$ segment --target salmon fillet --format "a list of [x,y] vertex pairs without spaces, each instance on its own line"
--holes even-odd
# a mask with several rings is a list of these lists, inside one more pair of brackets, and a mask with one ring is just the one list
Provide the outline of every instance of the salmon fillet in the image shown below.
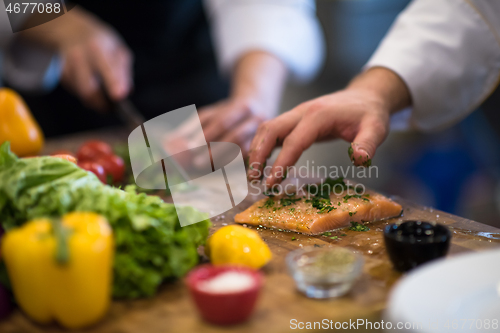
[[283,229],[308,234],[317,234],[348,226],[350,222],[361,222],[375,221],[399,216],[403,210],[401,205],[384,196],[373,191],[368,190],[360,195],[346,187],[342,192],[325,194],[321,197],[312,195],[306,191],[292,195],[280,195],[260,200],[244,211],[235,216],[235,222],[240,224],[259,225],[270,228]]

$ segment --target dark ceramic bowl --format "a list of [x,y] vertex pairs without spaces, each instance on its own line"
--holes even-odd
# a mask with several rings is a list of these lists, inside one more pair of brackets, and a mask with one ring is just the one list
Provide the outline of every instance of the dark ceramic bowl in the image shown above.
[[407,221],[398,225],[394,224],[387,225],[384,230],[384,238],[388,254],[395,268],[400,271],[404,272],[431,260],[445,256],[449,248],[451,236],[449,229],[444,225],[421,221]]

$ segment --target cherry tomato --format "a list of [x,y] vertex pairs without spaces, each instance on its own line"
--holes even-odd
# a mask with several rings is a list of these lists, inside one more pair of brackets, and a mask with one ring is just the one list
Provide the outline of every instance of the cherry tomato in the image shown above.
[[76,155],[72,152],[68,150],[64,149],[60,149],[55,151],[54,151],[50,154],[51,156],[60,155],[69,155],[74,156]]
[[103,166],[95,162],[91,161],[80,161],[82,162],[78,162],[78,166],[83,169],[91,172],[95,174],[101,182],[106,184],[106,174],[104,169]]
[[76,157],[75,157],[70,154],[54,154],[56,155],[52,155],[52,157],[56,157],[64,159],[76,164],[77,162],[77,161]]
[[80,161],[86,161],[90,160],[92,161],[97,159],[102,156],[113,155],[112,149],[110,145],[102,141],[96,140],[90,140],[83,144],[80,148],[77,153],[77,159]]
[[113,183],[121,182],[123,179],[125,168],[123,159],[118,156],[114,155],[105,155],[107,156],[102,156],[96,160],[97,163],[102,165],[108,177],[109,174],[112,178]]

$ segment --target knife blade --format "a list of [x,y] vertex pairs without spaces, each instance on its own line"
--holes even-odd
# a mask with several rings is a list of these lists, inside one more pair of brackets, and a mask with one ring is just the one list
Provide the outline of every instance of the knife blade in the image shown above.
[[[146,121],[145,117],[141,114],[132,102],[127,98],[117,101],[110,101],[112,110],[129,129],[133,130],[140,126],[142,126]],[[179,178],[184,182],[188,182],[190,178],[184,169],[175,159],[165,146],[161,146],[166,156],[172,157],[163,159],[166,173],[168,175]],[[154,162],[152,157],[151,150],[148,143],[148,146],[152,163]],[[168,183],[168,176],[167,180]]]
[[140,113],[129,99],[126,98],[122,100],[112,102],[112,107],[114,112],[127,127],[131,130],[143,125],[146,121],[145,117]]

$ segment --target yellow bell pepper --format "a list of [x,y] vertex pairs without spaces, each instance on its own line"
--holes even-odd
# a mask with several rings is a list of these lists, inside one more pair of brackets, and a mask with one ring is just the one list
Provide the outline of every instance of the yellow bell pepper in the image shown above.
[[80,328],[96,322],[104,315],[109,307],[112,281],[113,241],[112,231],[105,218],[95,213],[83,212],[75,212],[64,215],[60,221],[41,219],[31,221],[19,228],[11,230],[5,234],[2,243],[3,257],[16,299],[21,308],[34,320],[40,323],[48,323],[55,320],[67,328]]
[[20,95],[8,88],[0,88],[0,144],[6,141],[10,141],[11,145],[11,150],[17,155],[21,157],[26,156],[32,156],[37,154],[42,149],[44,141],[44,136],[38,124]]

